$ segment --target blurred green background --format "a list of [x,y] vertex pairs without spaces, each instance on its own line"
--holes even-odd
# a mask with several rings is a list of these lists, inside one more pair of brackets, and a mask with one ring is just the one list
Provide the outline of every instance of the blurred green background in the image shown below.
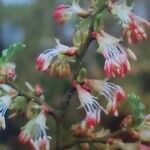
[[[74,30],[75,24],[75,20],[70,21],[62,26],[56,25],[52,18],[52,13],[56,5],[63,2],[70,4],[71,0],[27,0],[0,0],[0,50],[1,50],[7,47],[11,44],[20,41],[26,44],[26,48],[22,51],[18,52],[15,56],[12,61],[15,61],[17,65],[17,83],[21,86],[19,87],[25,88],[24,82],[28,81],[32,84],[40,83],[44,88],[44,92],[47,102],[51,105],[55,107],[59,102],[63,94],[68,88],[70,84],[70,78],[61,79],[56,77],[50,77],[43,73],[37,72],[35,69],[35,60],[41,51],[54,46],[56,37],[60,39],[62,43],[68,45],[72,45],[72,37]],[[150,28],[145,27],[149,38],[146,40],[134,45],[129,46],[136,54],[138,58],[137,62],[130,61],[131,63],[132,71],[131,75],[126,77],[123,79],[116,79],[110,80],[120,85],[128,93],[133,92],[141,97],[143,101],[146,106],[146,113],[149,113],[150,97],[150,60],[149,62],[150,54]],[[7,129],[0,132],[0,139],[1,145],[0,150],[27,150],[30,148],[25,146],[18,143],[17,138],[20,129],[27,121],[24,117],[20,116],[17,119],[7,120]],[[93,78],[104,79],[103,70],[103,58],[95,53],[96,48],[95,44],[91,44],[88,53],[85,58],[85,62],[84,66],[88,67],[88,74],[89,78]],[[64,141],[70,140],[71,133],[72,132],[68,130],[73,123],[79,122],[83,119],[84,115],[82,111],[75,110],[79,103],[78,99],[75,93],[67,111],[68,112],[66,118],[64,118],[64,136]],[[135,0],[134,10],[133,8],[134,13],[150,21],[150,15],[149,11],[150,5],[150,0]],[[109,33],[114,35],[118,38],[121,34],[122,30],[117,20],[112,18],[110,14],[106,13],[105,21],[105,30]],[[54,119],[50,118],[48,119],[49,133],[53,138],[51,141],[52,149],[54,149],[55,139],[55,124]],[[107,124],[111,126],[115,124],[117,120],[108,121],[104,115],[104,120],[106,120]],[[124,108],[121,111],[121,115],[127,113],[128,109]],[[89,1],[85,0],[81,2],[86,8],[87,3],[83,3]],[[79,149],[79,147],[75,147],[72,149]],[[123,44],[128,45],[124,42]],[[82,112],[82,116],[80,115]]]

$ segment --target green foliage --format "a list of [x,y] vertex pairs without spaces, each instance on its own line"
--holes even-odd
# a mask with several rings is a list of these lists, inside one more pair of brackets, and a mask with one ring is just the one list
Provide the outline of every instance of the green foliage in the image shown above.
[[81,68],[79,74],[77,78],[77,82],[79,83],[83,83],[85,79],[87,76],[87,70],[85,68]]
[[134,123],[134,126],[137,126],[141,124],[144,118],[144,111],[145,107],[141,100],[139,96],[137,96],[134,94],[129,94],[128,97],[128,103],[130,106],[132,115],[134,120],[133,119]]
[[127,6],[132,6],[134,0],[126,0]]
[[79,47],[80,47],[81,44],[84,43],[87,37],[89,30],[90,23],[89,19],[82,19],[76,27],[76,30],[73,37],[73,42],[74,46]]
[[97,0],[96,2],[97,6],[99,6],[105,3],[107,1],[105,0]]
[[2,55],[0,59],[0,64],[2,64],[7,63],[14,54],[19,50],[23,49],[25,46],[25,44],[20,43],[16,43],[11,45],[10,46],[10,47],[6,49],[5,48],[2,52]]
[[103,15],[102,14],[98,14],[96,17],[96,19],[94,23],[94,30],[96,31],[100,31],[100,30],[102,23],[102,17]]
[[14,100],[10,108],[11,109],[21,110],[21,111],[25,112],[27,108],[28,103],[25,97],[21,96],[17,96]]
[[4,95],[4,93],[1,89],[0,92],[0,97]]

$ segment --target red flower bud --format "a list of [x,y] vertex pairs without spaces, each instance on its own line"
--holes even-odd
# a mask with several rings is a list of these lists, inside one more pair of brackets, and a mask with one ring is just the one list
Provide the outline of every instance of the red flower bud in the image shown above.
[[43,89],[41,85],[40,84],[36,84],[34,88],[35,92],[36,95],[39,96],[43,94]]

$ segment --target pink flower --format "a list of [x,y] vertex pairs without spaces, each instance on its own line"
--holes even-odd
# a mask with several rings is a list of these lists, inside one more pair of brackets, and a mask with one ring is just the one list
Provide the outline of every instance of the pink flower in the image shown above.
[[97,52],[102,54],[104,56],[105,60],[104,71],[107,77],[123,77],[132,70],[131,69],[128,59],[128,55],[134,60],[136,60],[136,56],[135,55],[131,50],[126,48],[120,44],[118,43],[122,40],[118,38],[116,38],[106,33],[102,30],[100,31],[102,32],[93,32],[92,35],[95,39],[96,37],[99,47],[97,51]]
[[19,140],[24,144],[26,143],[30,143],[33,147],[35,150],[39,150],[43,148],[43,146],[45,150],[49,150],[49,140],[47,140],[52,138],[50,137],[48,137],[46,133],[46,118],[44,113],[42,112],[41,112],[37,115],[33,116],[33,117],[22,129],[21,133],[19,135]]
[[56,39],[56,43],[57,43],[56,47],[52,49],[49,49],[43,52],[37,57],[36,62],[36,69],[39,71],[46,71],[50,74],[48,75],[55,75],[62,76],[69,75],[71,71],[70,72],[70,67],[68,63],[68,62],[72,62],[74,61],[73,57],[75,56],[77,52],[77,48],[75,47],[69,47],[60,43],[58,39]]
[[8,78],[11,79],[15,79],[16,77],[16,72],[13,70],[9,68],[6,72]]
[[59,24],[64,24],[67,20],[71,19],[73,15],[76,15],[80,17],[86,17],[90,15],[91,11],[92,10],[87,10],[87,11],[81,8],[77,2],[73,2],[72,5],[66,5],[62,4],[56,7],[55,11],[54,9],[53,17],[55,21]]
[[147,35],[144,29],[143,24],[150,26],[150,23],[144,19],[135,15],[131,12],[132,8],[127,6],[125,1],[119,2],[115,0],[116,1],[110,0],[108,0],[108,8],[112,14],[119,18],[122,24],[122,26],[124,29],[124,33],[123,33],[127,38],[129,44],[136,43],[142,40],[147,38]]
[[53,16],[55,21],[59,24],[64,24],[65,21],[70,19],[72,15],[71,6],[62,4],[58,6],[57,6],[54,11]]
[[129,26],[124,26],[124,34],[127,38],[129,44],[136,43],[142,40],[147,38],[147,35],[143,28],[143,27],[139,22],[138,24],[138,19],[140,18],[138,18],[132,14],[129,16],[131,21],[130,22],[128,25]]
[[149,145],[139,144],[138,145],[138,150],[150,150],[150,146]]
[[38,96],[42,95],[43,93],[43,88],[40,84],[36,84],[34,87],[35,94]]
[[76,87],[79,98],[81,105],[82,106],[78,106],[80,107],[78,108],[83,107],[86,113],[85,124],[89,127],[95,126],[96,124],[100,123],[101,110],[103,109],[96,100],[96,97],[92,96],[89,91],[88,91],[83,88],[82,87],[81,85],[77,84],[76,83]]
[[88,79],[86,79],[84,85],[84,86],[89,87],[89,88],[93,94],[95,94],[97,96],[101,95],[105,96],[108,101],[107,109],[108,113],[113,113],[114,115],[118,115],[118,107],[120,103],[124,100],[126,96],[125,93],[121,87],[112,83],[100,80]]
[[15,80],[17,76],[16,71],[15,72],[16,65],[13,63],[6,63],[1,66],[0,67],[0,73],[8,79],[11,80]]

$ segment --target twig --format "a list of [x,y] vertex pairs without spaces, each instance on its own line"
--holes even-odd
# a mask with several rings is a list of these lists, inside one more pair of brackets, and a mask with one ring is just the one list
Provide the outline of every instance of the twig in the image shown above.
[[[94,25],[93,25],[95,21],[96,15],[101,12],[106,8],[106,5],[104,5],[100,7],[91,17],[91,21],[88,35],[86,40],[84,44],[81,45],[79,50],[80,52],[80,54],[77,59],[75,66],[76,66],[74,70],[75,70],[73,78],[73,80],[76,79],[77,76],[82,66],[84,57],[91,42],[92,42],[93,38],[91,38],[91,34],[94,30]],[[57,111],[61,110],[59,111],[63,112],[65,110],[69,103],[69,100],[70,102],[72,96],[75,91],[75,89],[71,87],[65,94],[60,102],[59,107],[58,105]]]
[[[57,108],[55,114],[56,112],[57,117],[56,126],[56,134],[57,138],[55,139],[57,139],[56,143],[57,147],[56,148],[57,150],[61,150],[61,143],[62,139],[61,141],[62,124],[62,120],[64,117],[66,110],[67,106],[68,106],[73,94],[74,94],[75,90],[75,89],[71,87],[65,94],[62,99],[61,99],[59,104]],[[103,6],[99,7],[99,8],[92,16],[91,14],[91,18],[90,25],[88,35],[84,43],[80,46],[79,51],[80,51],[80,55],[77,58],[77,60],[75,66],[75,72],[73,72],[74,76],[73,74],[73,80],[76,79],[77,76],[83,63],[84,57],[87,51],[89,46],[93,39],[91,36],[91,34],[94,30],[94,24],[96,17],[97,14],[103,11],[106,7],[105,3]]]
[[98,138],[88,139],[84,138],[86,139],[82,138],[83,139],[77,139],[72,141],[67,144],[62,145],[61,149],[63,150],[71,148],[76,145],[78,145],[84,143],[106,143],[107,139],[109,138],[118,136],[125,133],[129,131],[131,129],[121,129],[112,133],[107,136],[102,137]]
[[[28,101],[32,100],[36,103],[40,105],[41,105],[44,103],[40,101],[39,97],[38,97],[34,95],[29,94],[29,93],[22,90],[17,84],[13,82],[7,81],[6,84],[13,88],[17,91],[18,91],[18,95],[20,96],[24,96]],[[53,116],[54,119],[56,119],[56,114],[55,116],[54,110],[51,106],[47,106],[49,107],[49,113],[48,114],[52,116]]]

